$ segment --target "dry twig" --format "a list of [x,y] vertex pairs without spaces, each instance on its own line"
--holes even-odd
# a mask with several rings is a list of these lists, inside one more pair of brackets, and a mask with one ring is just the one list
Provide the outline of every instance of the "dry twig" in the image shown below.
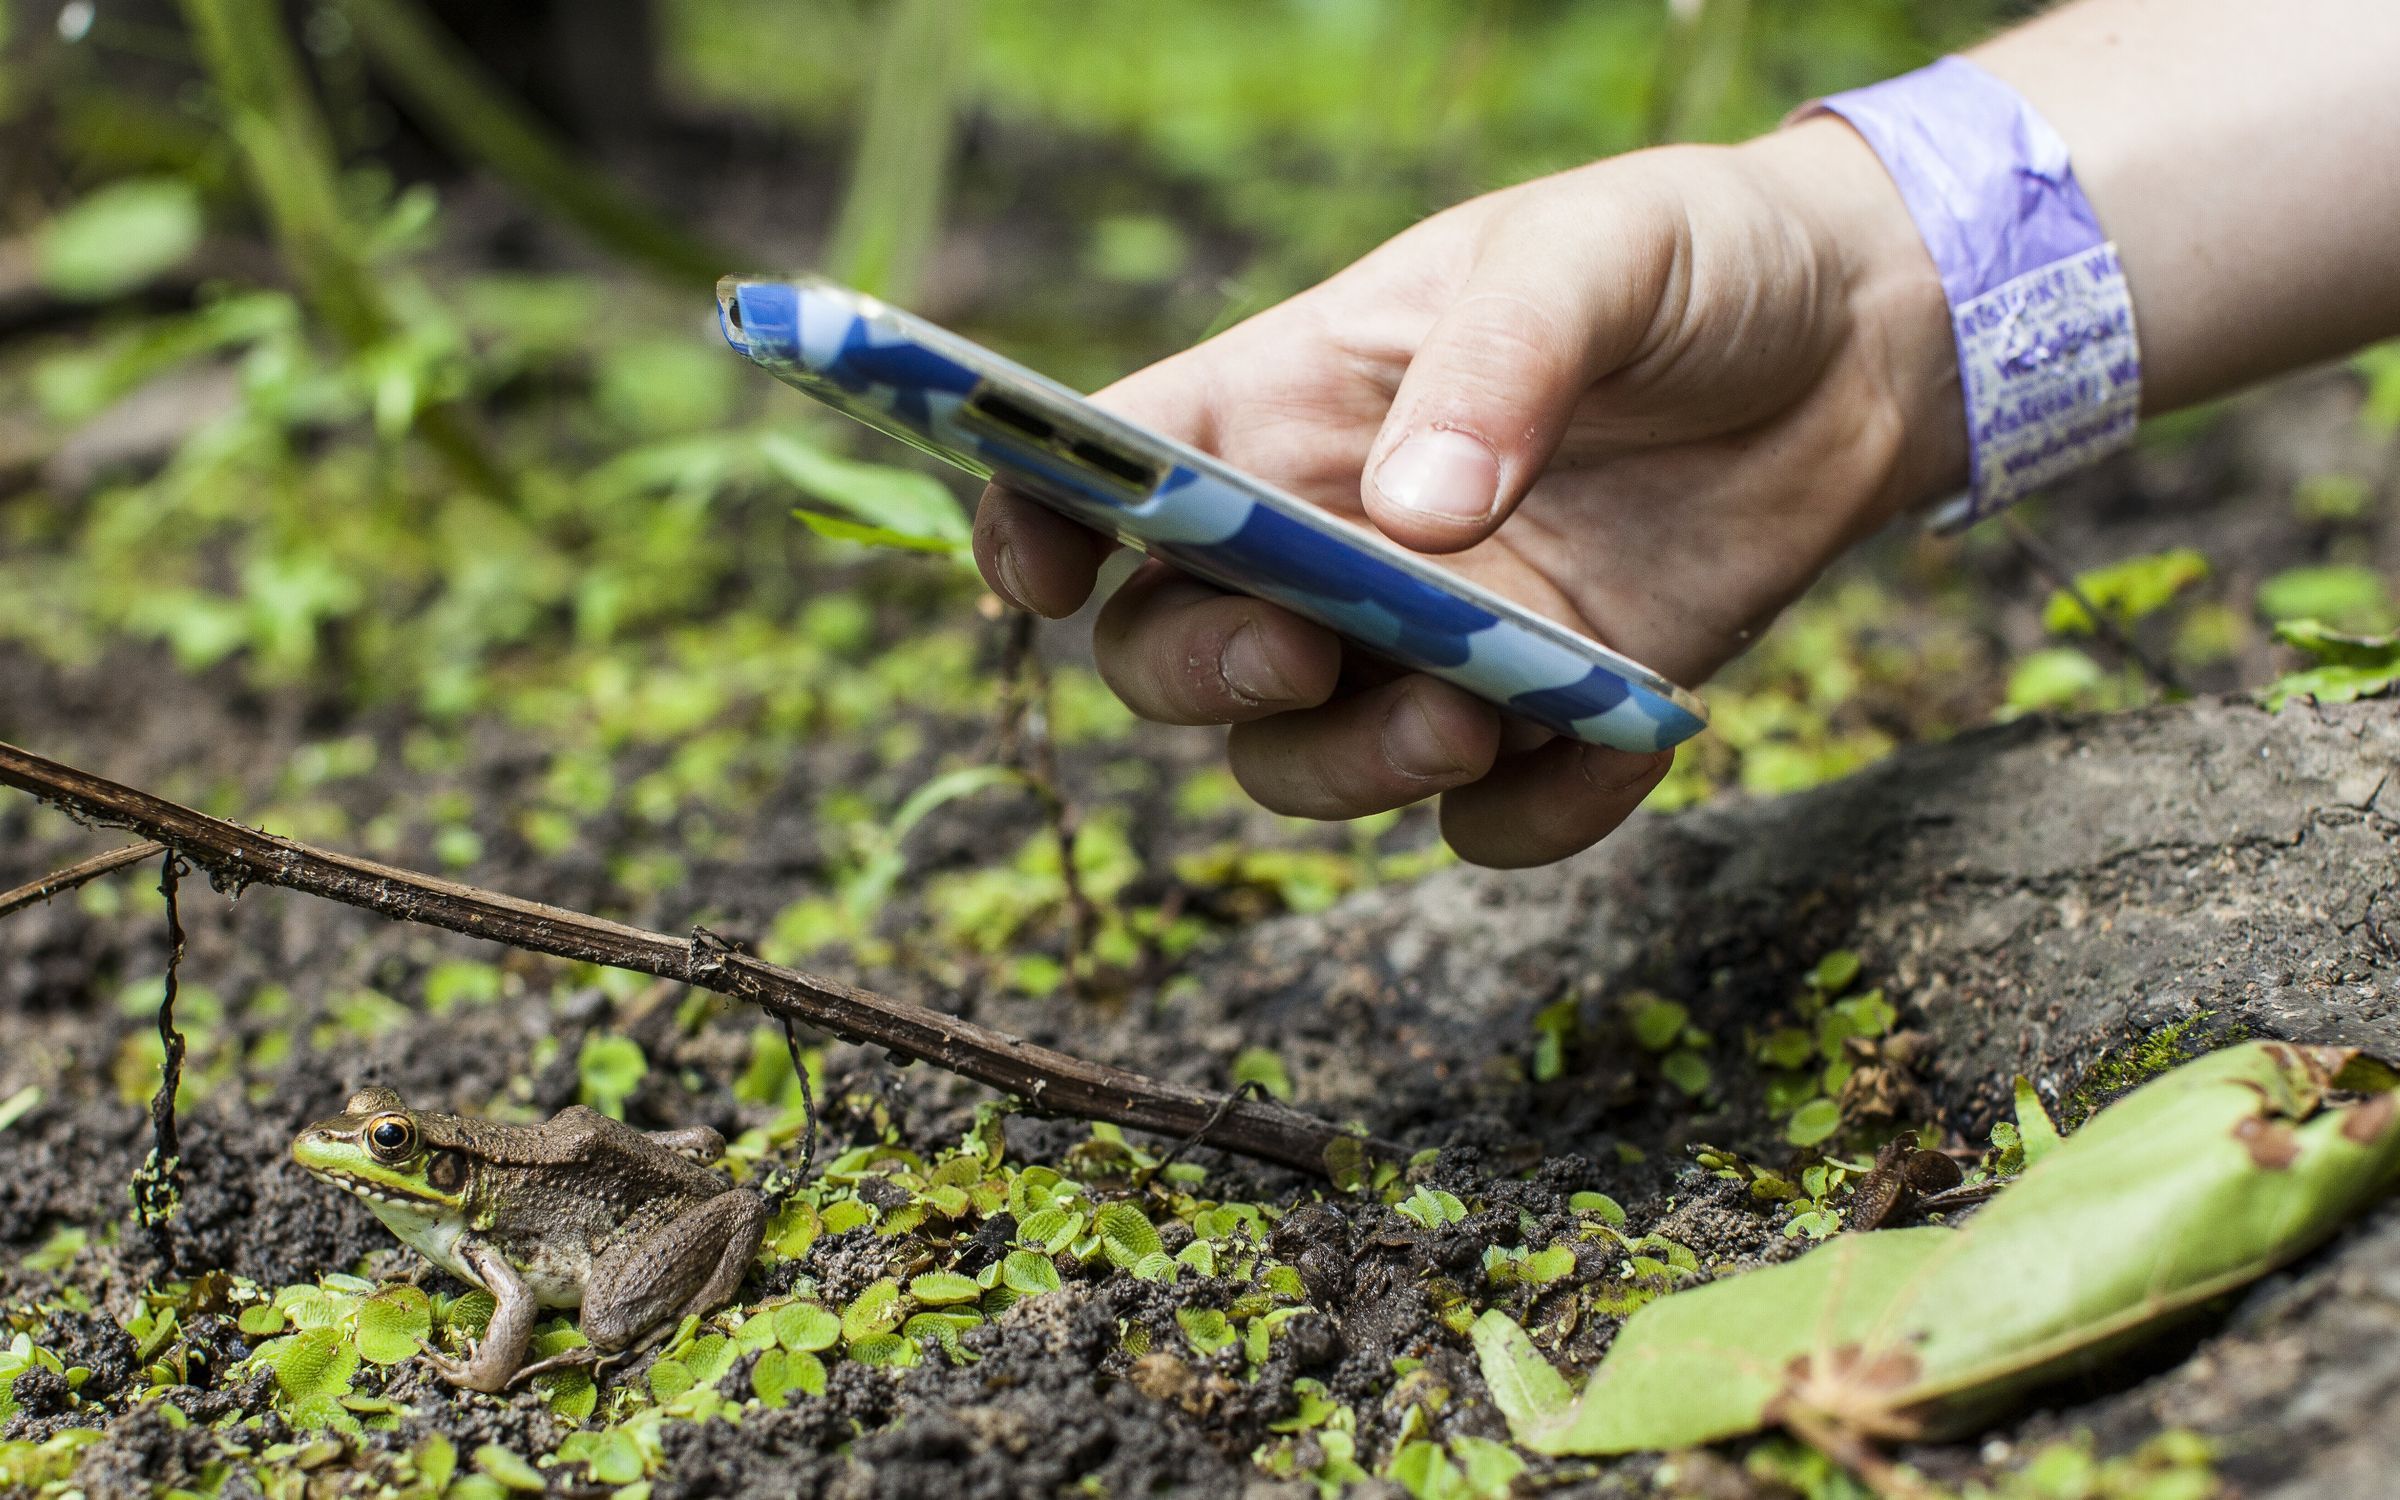
[[154,841],[144,841],[91,857],[29,883],[0,894],[0,919],[8,916],[86,883],[162,853],[165,847]]
[[741,953],[322,849],[227,822],[0,742],[0,783],[31,793],[86,822],[133,829],[186,856],[222,891],[268,884],[530,951],[658,976],[741,999],[847,1039],[925,1062],[1022,1098],[1034,1112],[1106,1121],[1317,1173],[1325,1172],[1324,1150],[1344,1133],[1330,1123],[1271,1102],[1241,1099],[1070,1056],[988,1027],[821,976],[777,966]]

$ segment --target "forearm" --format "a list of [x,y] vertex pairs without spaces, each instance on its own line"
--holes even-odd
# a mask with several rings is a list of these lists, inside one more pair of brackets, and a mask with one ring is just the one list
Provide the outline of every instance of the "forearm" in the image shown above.
[[2019,91],[2065,138],[2079,179],[2124,263],[2142,350],[2145,411],[2167,411],[2400,332],[2400,4],[2393,0],[2081,0],[1993,40],[1967,55]]

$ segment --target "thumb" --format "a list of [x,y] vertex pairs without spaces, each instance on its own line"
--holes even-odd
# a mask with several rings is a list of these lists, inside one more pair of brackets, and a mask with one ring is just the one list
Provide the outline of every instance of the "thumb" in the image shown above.
[[1498,224],[1462,289],[1416,349],[1368,459],[1362,497],[1368,514],[1385,534],[1416,551],[1447,552],[1468,548],[1496,530],[1552,460],[1577,404],[1594,383],[1630,358],[1653,319],[1661,256],[1641,254],[1627,239],[1603,244],[1520,221]]

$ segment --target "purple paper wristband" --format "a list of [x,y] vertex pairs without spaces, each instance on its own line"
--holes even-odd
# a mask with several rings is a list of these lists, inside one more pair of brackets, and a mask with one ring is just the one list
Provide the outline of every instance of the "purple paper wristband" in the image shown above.
[[1831,112],[1864,137],[1890,173],[1940,274],[1952,316],[1970,444],[1970,490],[1937,510],[1937,526],[1966,525],[2128,444],[2138,419],[2141,369],[2130,298],[2118,257],[2077,182],[2063,140],[2013,88],[1963,58],[1948,57],[1915,72],[1819,101],[1803,113]]

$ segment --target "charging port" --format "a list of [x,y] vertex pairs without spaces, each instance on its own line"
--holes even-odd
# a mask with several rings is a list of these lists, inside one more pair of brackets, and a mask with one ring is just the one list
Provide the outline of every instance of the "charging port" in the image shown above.
[[1048,444],[1056,434],[1056,427],[1048,419],[1000,394],[987,390],[979,390],[969,400],[970,409],[993,423],[1012,429],[1041,444]]
[[1093,440],[1077,438],[1067,444],[1068,453],[1079,462],[1137,488],[1145,494],[1154,489],[1160,478],[1160,471],[1154,466],[1105,446]]

